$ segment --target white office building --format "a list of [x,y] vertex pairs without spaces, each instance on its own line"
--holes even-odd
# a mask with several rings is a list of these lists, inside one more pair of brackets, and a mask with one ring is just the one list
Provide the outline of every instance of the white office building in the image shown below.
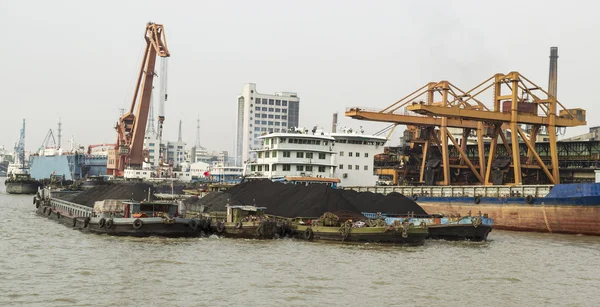
[[344,128],[341,133],[332,133],[329,135],[335,139],[336,163],[337,166],[335,176],[341,180],[339,186],[375,186],[378,178],[374,171],[374,156],[384,152],[384,146],[387,140],[385,137],[379,136],[367,135],[363,134],[362,129],[358,131]]
[[[173,162],[173,167],[179,167],[186,159],[186,152],[185,147],[186,143],[179,141],[162,141],[162,149],[165,150],[165,163]],[[160,160],[161,145],[159,143],[158,137],[154,134],[146,134],[144,141],[144,149],[148,151],[149,163],[154,166],[159,166]]]
[[277,133],[286,132],[289,128],[298,126],[299,116],[299,98],[296,93],[288,92],[280,92],[273,94],[263,94],[256,92],[256,84],[251,83],[244,85],[242,94],[238,96],[237,131],[237,136],[235,150],[235,155],[236,165],[243,166],[250,160],[256,158],[255,153],[251,154],[251,150],[261,146],[260,136],[269,133]]

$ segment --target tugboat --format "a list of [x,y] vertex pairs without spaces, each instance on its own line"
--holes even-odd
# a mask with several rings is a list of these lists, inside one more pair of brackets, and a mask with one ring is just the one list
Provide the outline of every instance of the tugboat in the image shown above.
[[398,222],[402,223],[407,222],[418,224],[425,223],[429,230],[429,239],[442,239],[452,241],[459,241],[463,240],[472,241],[485,241],[492,230],[493,224],[493,220],[486,215],[479,212],[479,216],[472,216],[470,211],[467,216],[460,216],[459,214],[446,216],[438,214],[424,216],[387,214],[377,213],[362,213],[368,217],[375,218],[380,217],[385,219],[386,224],[391,225]]
[[6,192],[9,194],[35,194],[41,186],[40,182],[34,179],[26,172],[20,173],[11,173],[8,179],[5,180]]
[[37,214],[47,217],[72,228],[94,233],[121,236],[132,236],[141,237],[154,236],[177,237],[193,237],[200,236],[203,230],[208,230],[209,226],[204,220],[185,218],[185,212],[180,212],[178,203],[168,202],[106,200],[94,202],[94,208],[50,197],[48,190],[43,190],[42,195],[38,194],[33,198]]
[[256,239],[270,239],[282,237],[291,233],[291,227],[289,221],[283,218],[277,218],[263,214],[267,207],[259,207],[247,205],[241,206],[227,206],[227,211],[226,220],[216,221],[212,227],[213,233],[226,237]]
[[317,219],[297,218],[293,220],[293,230],[296,236],[306,240],[325,240],[342,242],[367,242],[390,243],[408,245],[423,245],[428,235],[428,228],[425,223],[419,224],[417,227],[414,223],[406,221],[402,223],[398,222],[391,225],[387,225],[384,219],[380,218],[375,220],[354,214],[350,215],[343,213],[333,213],[327,212]]

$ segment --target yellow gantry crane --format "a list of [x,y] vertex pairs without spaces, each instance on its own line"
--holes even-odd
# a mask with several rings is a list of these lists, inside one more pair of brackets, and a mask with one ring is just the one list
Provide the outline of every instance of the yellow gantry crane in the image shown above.
[[[356,119],[385,122],[415,126],[421,128],[425,133],[421,166],[420,181],[423,182],[428,150],[433,142],[441,152],[443,172],[443,181],[439,183],[446,186],[451,183],[450,168],[465,168],[465,165],[450,165],[448,147],[450,141],[460,154],[461,160],[470,169],[481,184],[491,185],[491,171],[500,137],[510,156],[514,180],[510,184],[521,185],[522,181],[521,169],[525,167],[542,169],[552,183],[559,183],[558,158],[556,128],[585,125],[585,111],[581,109],[567,109],[556,98],[519,73],[511,72],[507,74],[496,74],[467,92],[463,91],[447,81],[433,82],[429,83],[384,109],[380,111],[365,110],[357,108],[349,108],[345,115]],[[545,127],[549,133],[551,165],[546,166],[535,149],[535,142],[541,127]],[[466,153],[466,140],[473,130],[477,131],[478,161],[477,165],[470,160]],[[460,145],[447,128],[463,128],[463,141]],[[526,145],[528,149],[525,165],[522,164],[519,147],[519,136]],[[493,99],[493,108],[488,108],[481,98],[490,92]],[[484,148],[484,137],[491,138],[490,148],[486,164]],[[520,126],[524,124],[532,127],[529,138]],[[506,137],[504,131],[510,129],[510,141]],[[533,164],[534,159],[537,165]]]

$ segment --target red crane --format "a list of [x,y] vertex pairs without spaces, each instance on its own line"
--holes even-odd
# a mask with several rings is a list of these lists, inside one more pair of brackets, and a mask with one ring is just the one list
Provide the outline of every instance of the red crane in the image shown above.
[[146,44],[145,55],[143,59],[139,73],[131,106],[129,111],[121,116],[115,127],[117,134],[117,139],[116,146],[108,151],[107,174],[118,177],[122,177],[127,166],[135,168],[141,167],[144,160],[143,153],[144,139],[147,122],[155,72],[155,65],[157,56],[165,58],[170,56],[167,46],[163,25],[150,22],[146,25],[145,36]]

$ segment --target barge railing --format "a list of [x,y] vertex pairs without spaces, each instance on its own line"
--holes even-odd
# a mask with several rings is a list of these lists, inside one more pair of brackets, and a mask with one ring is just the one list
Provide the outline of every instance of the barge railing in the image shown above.
[[473,197],[477,196],[482,197],[525,197],[529,195],[538,198],[546,197],[554,185],[522,185],[520,186],[369,186],[355,186],[339,187],[340,189],[353,190],[359,192],[369,192],[385,194],[396,192],[409,197]]

